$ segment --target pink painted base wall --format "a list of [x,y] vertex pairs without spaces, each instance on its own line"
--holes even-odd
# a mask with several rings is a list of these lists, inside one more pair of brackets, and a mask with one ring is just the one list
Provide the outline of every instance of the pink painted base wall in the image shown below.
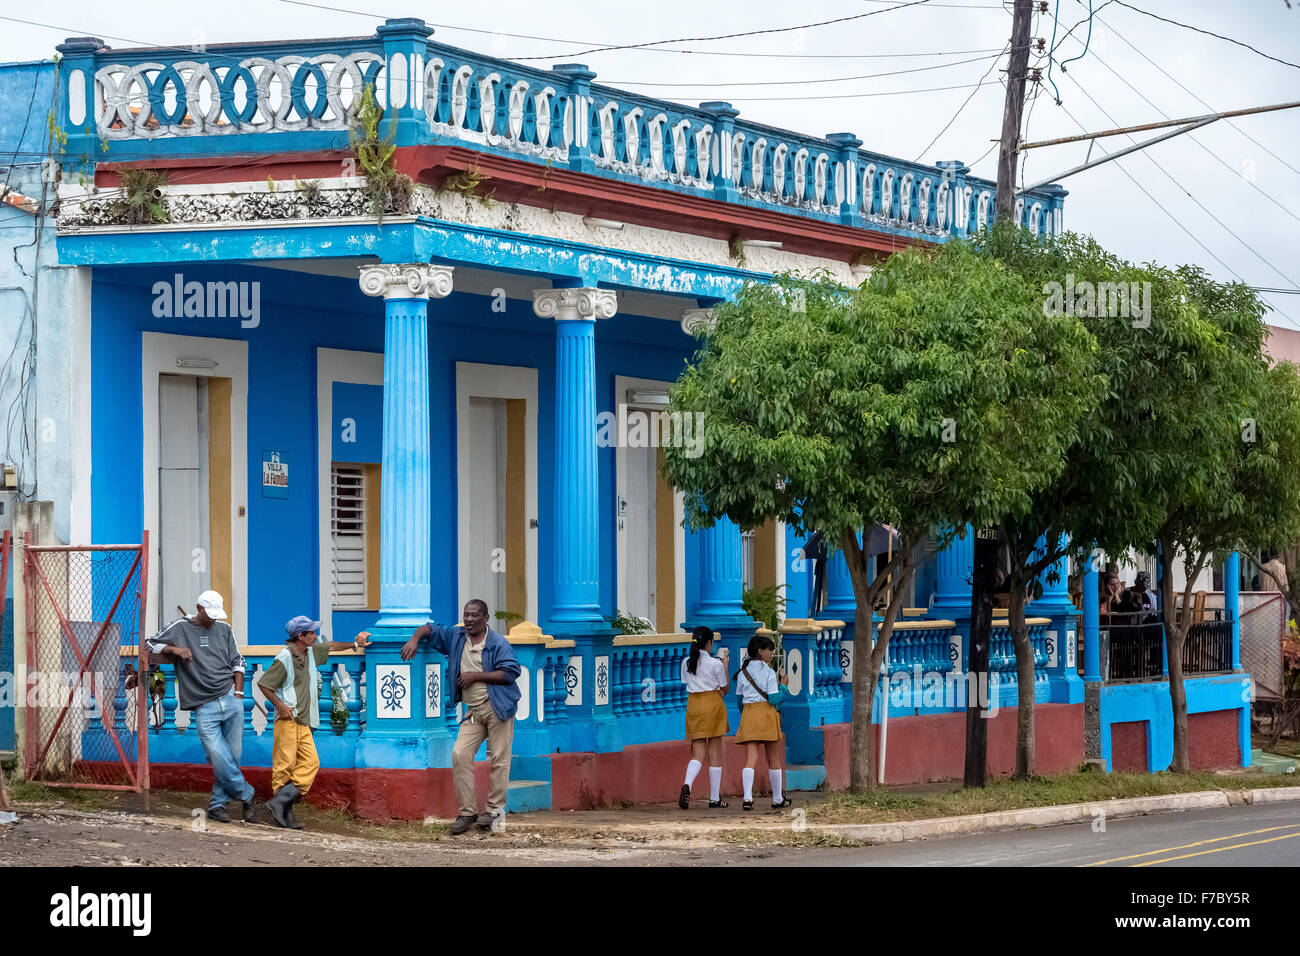
[[[906,717],[889,722],[884,783],[905,784],[962,779],[965,771],[965,713]],[[1037,771],[1044,774],[1075,770],[1083,761],[1084,711],[1083,704],[1039,704],[1035,709]],[[991,775],[1004,776],[1014,773],[1017,709],[1005,708],[989,720],[988,764]],[[828,790],[844,790],[849,786],[849,724],[825,726],[824,731]],[[880,753],[880,725],[872,726],[877,761]]]

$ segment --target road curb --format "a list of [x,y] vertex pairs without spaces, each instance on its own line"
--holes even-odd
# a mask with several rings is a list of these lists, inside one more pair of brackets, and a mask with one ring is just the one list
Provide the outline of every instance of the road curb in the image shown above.
[[1047,826],[1142,815],[1151,813],[1223,807],[1235,804],[1269,803],[1300,799],[1300,786],[1236,791],[1219,790],[1100,801],[905,822],[855,825],[809,825],[809,830],[870,843],[889,843],[1033,827]]
[[[870,844],[885,844],[1000,831],[1112,819],[1156,813],[1300,800],[1300,786],[1243,790],[1216,790],[1108,800],[918,820],[861,824],[820,824],[784,819],[779,822],[761,818],[749,826],[671,825],[669,839],[706,839],[733,838],[742,833],[799,833],[818,836],[830,836]],[[531,823],[522,818],[514,825],[524,830],[588,830],[605,837],[638,836],[665,836],[665,823],[616,823],[585,824],[579,820],[559,822]]]

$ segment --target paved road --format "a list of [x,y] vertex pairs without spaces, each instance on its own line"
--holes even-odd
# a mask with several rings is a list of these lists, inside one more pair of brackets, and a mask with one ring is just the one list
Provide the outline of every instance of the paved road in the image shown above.
[[761,862],[786,865],[931,866],[1043,866],[1174,867],[1300,866],[1300,804],[1293,802],[1167,813],[1105,821],[1105,831],[1094,831],[1094,824],[1080,824],[852,849],[798,852]]

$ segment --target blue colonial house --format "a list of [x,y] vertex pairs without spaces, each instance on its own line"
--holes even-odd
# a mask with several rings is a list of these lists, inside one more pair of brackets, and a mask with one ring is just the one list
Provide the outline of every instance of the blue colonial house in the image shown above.
[[[457,715],[436,653],[402,662],[398,648],[429,617],[453,624],[467,598],[484,597],[523,663],[510,807],[516,810],[670,796],[679,784],[684,691],[676,677],[689,625],[710,624],[737,655],[757,625],[741,608],[742,588],[785,584],[790,602],[782,632],[795,698],[788,716],[792,787],[843,782],[854,603],[841,558],[830,561],[826,603],[813,618],[809,562],[782,526],[684,531],[681,498],[658,474],[661,440],[691,439],[657,418],[713,304],[777,271],[822,269],[853,285],[893,249],[965,236],[989,224],[995,187],[957,160],[922,166],[875,153],[848,131],[817,137],[749,123],[725,101],[687,106],[606,87],[581,63],[539,69],[441,44],[420,19],[392,19],[367,38],[212,45],[209,49],[112,49],[96,38],[68,38],[37,78],[55,102],[59,307],[80,363],[67,381],[65,452],[76,477],[54,509],[72,544],[149,541],[143,629],[148,636],[209,586],[223,593],[253,677],[283,641],[283,621],[306,612],[337,640],[369,628],[375,641],[365,654],[343,654],[324,680],[319,794],[381,818],[445,813],[454,807],[448,768]],[[1092,640],[1080,668],[1078,615],[1061,582],[1034,604],[1040,766],[1075,767],[1085,756],[1085,725],[1102,728],[1097,747],[1108,748],[1107,693]],[[970,538],[928,564],[891,650],[890,673],[963,674]],[[916,694],[875,709],[888,726],[884,780],[939,779],[961,768],[961,704]],[[147,733],[154,785],[203,784],[202,752],[169,678]],[[1007,770],[1005,741],[1014,738],[1015,668],[1005,627],[997,629],[993,658],[1006,713],[995,719],[993,759]],[[1065,190],[1051,185],[1016,198],[1016,220],[1040,235],[1060,232]],[[1193,709],[1228,713],[1238,743],[1240,673],[1191,681]],[[1112,710],[1113,719],[1161,728],[1159,674]],[[270,764],[265,717],[250,696],[243,758],[256,782]],[[384,116],[374,137],[354,132],[366,87]],[[613,622],[644,618],[640,634]]]

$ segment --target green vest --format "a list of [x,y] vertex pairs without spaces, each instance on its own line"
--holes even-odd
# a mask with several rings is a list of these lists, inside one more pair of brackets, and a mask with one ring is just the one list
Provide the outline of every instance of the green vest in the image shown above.
[[[296,713],[297,703],[294,681],[295,675],[293,655],[287,645],[276,656],[275,660],[281,661],[287,673],[282,687],[276,690],[285,704]],[[310,697],[310,705],[308,715],[308,724],[313,730],[319,726],[319,683],[317,669],[312,648],[307,648],[306,658],[309,676],[308,680]]]

